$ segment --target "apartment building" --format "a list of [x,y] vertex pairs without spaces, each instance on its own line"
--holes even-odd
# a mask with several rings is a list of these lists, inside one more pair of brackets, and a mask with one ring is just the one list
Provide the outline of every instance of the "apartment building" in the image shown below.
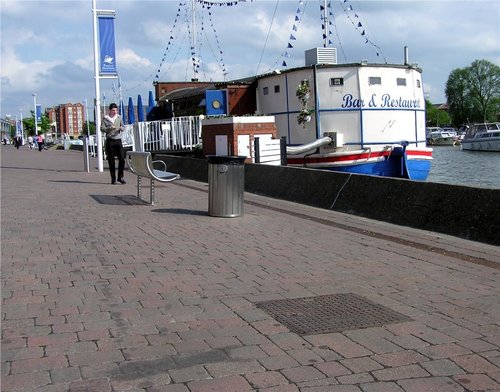
[[84,129],[84,125],[86,122],[84,105],[81,103],[71,104],[73,103],[66,103],[46,110],[48,118],[53,125],[53,132],[57,134],[57,137],[65,136],[77,138],[78,136],[83,134]]

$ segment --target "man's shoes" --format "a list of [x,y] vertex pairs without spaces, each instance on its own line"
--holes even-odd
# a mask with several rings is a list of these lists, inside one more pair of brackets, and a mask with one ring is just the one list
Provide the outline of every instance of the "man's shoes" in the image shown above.
[[126,184],[126,181],[123,179],[118,179],[118,182],[122,184]]
[[114,181],[111,181],[111,184],[114,185],[116,184],[116,181],[112,180]]

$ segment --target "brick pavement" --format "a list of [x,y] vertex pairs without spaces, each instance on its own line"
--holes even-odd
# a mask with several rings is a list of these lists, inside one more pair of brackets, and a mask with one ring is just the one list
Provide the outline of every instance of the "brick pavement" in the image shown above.
[[[90,172],[84,173],[81,152],[48,150],[41,152],[1,146],[1,210],[2,344],[1,349],[2,391],[144,391],[151,392],[328,391],[500,391],[500,261],[496,247],[257,196],[245,193],[245,216],[238,218],[215,218],[207,216],[207,185],[185,180],[157,187],[157,206],[140,205],[135,199],[135,177],[126,172],[127,186],[109,185],[109,173]],[[410,317],[413,321],[318,335],[297,336],[254,305],[260,300],[303,297],[352,292]]]

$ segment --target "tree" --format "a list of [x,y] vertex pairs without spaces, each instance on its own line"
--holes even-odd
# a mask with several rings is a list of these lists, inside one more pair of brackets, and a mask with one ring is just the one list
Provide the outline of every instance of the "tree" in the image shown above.
[[472,117],[473,108],[472,103],[468,98],[469,91],[468,90],[468,77],[466,69],[454,69],[448,79],[446,85],[445,92],[447,99],[449,113],[453,119],[453,125],[458,126],[468,123],[470,118]]
[[[23,119],[23,126],[27,134],[33,136],[35,135],[35,119],[34,110],[30,110],[31,116]],[[39,133],[45,133],[51,130],[51,124],[48,116],[44,113],[41,118],[41,121],[37,121],[37,127]]]
[[453,70],[448,79],[446,86],[445,93],[447,98],[450,114],[453,119],[453,123],[458,126],[470,122],[482,122],[495,121],[499,114],[500,90],[500,67],[486,60],[475,60],[469,67]]
[[494,113],[497,108],[495,104],[500,97],[500,67],[486,60],[475,60],[468,69],[471,94],[474,106],[481,116],[480,120],[484,122],[493,121],[498,113]]
[[[89,120],[88,124],[90,132],[90,135],[95,135],[95,123],[90,121]],[[86,121],[83,125],[82,133],[85,135],[89,135],[89,133],[87,129],[87,125]]]
[[426,126],[442,126],[447,125],[451,123],[451,119],[449,115],[445,110],[441,110],[436,107],[428,100],[426,100]]

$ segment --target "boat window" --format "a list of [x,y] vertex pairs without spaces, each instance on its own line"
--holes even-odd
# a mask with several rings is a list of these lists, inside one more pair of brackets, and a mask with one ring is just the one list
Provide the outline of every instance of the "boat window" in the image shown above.
[[406,78],[397,78],[397,86],[404,86],[408,85],[406,83]]
[[268,95],[269,93],[269,89],[268,87],[264,87],[263,90],[263,95]]
[[369,77],[369,85],[380,85],[382,84],[381,77]]
[[330,78],[330,86],[340,86],[344,84],[343,82],[343,78]]
[[279,85],[275,85],[274,87],[274,91],[275,93],[279,93],[280,91],[280,87]]

